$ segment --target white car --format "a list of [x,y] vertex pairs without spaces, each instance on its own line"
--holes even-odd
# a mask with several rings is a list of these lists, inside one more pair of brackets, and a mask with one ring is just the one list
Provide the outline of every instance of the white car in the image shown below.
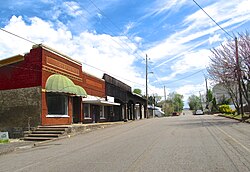
[[203,111],[201,110],[196,110],[195,115],[203,115]]

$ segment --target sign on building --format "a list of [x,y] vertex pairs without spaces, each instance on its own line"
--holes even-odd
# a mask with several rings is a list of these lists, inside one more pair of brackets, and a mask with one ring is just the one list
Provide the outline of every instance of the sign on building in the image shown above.
[[8,132],[0,132],[0,143],[8,142],[9,140]]

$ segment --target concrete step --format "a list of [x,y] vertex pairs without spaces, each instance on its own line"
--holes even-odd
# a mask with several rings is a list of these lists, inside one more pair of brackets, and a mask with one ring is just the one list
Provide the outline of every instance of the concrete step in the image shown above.
[[34,131],[65,131],[68,129],[66,128],[59,128],[51,127],[48,127],[44,128],[38,128]]
[[58,138],[60,134],[44,134],[38,133],[40,134],[32,134],[34,133],[30,134],[29,133],[28,137],[51,137]]
[[27,140],[32,141],[42,141],[51,140],[54,138],[48,137],[24,137],[24,140],[29,141]]
[[66,126],[38,126],[34,131],[30,131],[25,134],[24,140],[41,141],[49,140],[54,139],[59,137],[68,131],[69,131],[70,127]]
[[66,131],[50,131],[46,130],[48,131],[31,131],[33,132],[29,134],[62,134]]
[[69,128],[69,126],[65,126],[61,125],[63,126],[57,125],[59,126],[39,126],[36,128],[65,128],[65,129]]

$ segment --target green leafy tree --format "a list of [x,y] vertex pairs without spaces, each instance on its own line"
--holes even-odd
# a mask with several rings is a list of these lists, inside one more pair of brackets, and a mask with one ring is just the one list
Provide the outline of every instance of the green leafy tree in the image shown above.
[[148,103],[151,105],[155,104],[153,105],[157,106],[160,101],[162,97],[160,96],[157,95],[159,94],[155,94],[153,95],[148,97]]
[[190,110],[195,110],[200,109],[202,105],[201,104],[201,100],[198,96],[194,95],[192,95],[188,98],[188,102]]
[[212,102],[213,100],[213,93],[211,89],[208,89],[207,96],[207,100],[208,102]]
[[168,101],[170,102],[171,106],[175,112],[179,112],[183,110],[184,104],[183,99],[183,95],[179,94],[175,92],[173,92],[169,94],[168,97]]
[[133,93],[135,93],[139,95],[142,95],[142,93],[141,89],[136,88],[136,89],[133,90]]
[[214,112],[216,112],[218,110],[217,101],[216,103],[216,98],[214,97],[212,101],[212,107],[211,111]]

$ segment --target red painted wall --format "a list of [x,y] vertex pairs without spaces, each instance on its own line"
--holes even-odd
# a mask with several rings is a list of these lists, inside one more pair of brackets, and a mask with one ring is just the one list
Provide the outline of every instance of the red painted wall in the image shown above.
[[[56,54],[47,50],[43,49],[42,52],[42,89],[45,89],[46,83],[48,77],[54,74],[61,74],[68,77],[70,79],[77,85],[82,85],[82,66],[79,64],[75,63],[72,61],[65,59],[59,55]],[[72,97],[69,97],[68,102],[68,116],[70,117],[64,118],[57,118],[45,117],[48,113],[46,98],[46,94],[44,91],[42,94],[42,125],[52,125],[71,124],[72,122],[72,116],[73,112],[72,105]]]
[[[46,50],[47,49],[40,46],[30,50],[30,53],[26,54],[24,61],[9,65],[0,67],[0,90],[4,90],[22,88],[32,87],[37,86],[41,86],[42,90],[42,95],[41,97],[42,101],[41,124],[44,125],[72,124],[72,97],[69,97],[68,108],[68,118],[51,118],[45,117],[48,113],[46,98],[45,87],[48,77],[52,75],[57,73],[66,76],[74,82],[74,84],[82,86],[86,91],[88,95],[96,96],[101,97],[105,97],[105,81],[91,75],[82,72],[82,66],[78,63],[71,59],[63,58],[60,54]],[[81,106],[81,119],[84,121]]]
[[42,51],[41,47],[36,49],[31,49],[30,53],[26,54],[25,57],[24,61],[12,64],[6,66],[0,67],[0,90],[4,90],[22,88],[41,86],[42,66],[41,62],[42,60]]
[[105,93],[105,81],[101,79],[91,75],[83,72],[83,77],[82,75],[83,81],[82,86],[86,91],[88,95],[96,96],[100,97],[104,97],[106,96]]

